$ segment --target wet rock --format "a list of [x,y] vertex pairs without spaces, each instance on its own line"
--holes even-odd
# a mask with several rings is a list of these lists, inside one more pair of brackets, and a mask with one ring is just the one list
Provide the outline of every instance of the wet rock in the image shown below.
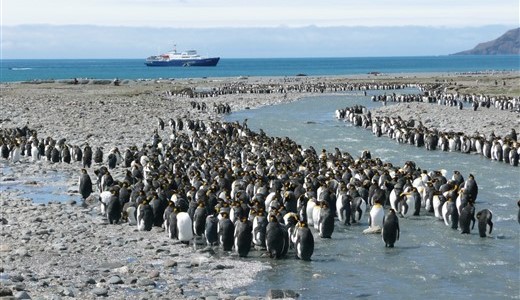
[[129,282],[131,283],[129,284],[136,284],[138,280],[137,278],[133,277],[134,278],[130,278]]
[[227,266],[219,264],[216,265],[211,269],[216,270],[232,269],[234,267],[232,266]]
[[154,286],[156,285],[154,281],[148,278],[141,278],[137,280],[137,285],[142,286]]
[[168,268],[175,267],[178,265],[177,261],[172,260],[168,260],[170,261],[166,261],[164,264],[164,267]]
[[114,272],[117,272],[123,274],[127,274],[131,271],[130,270],[128,266],[125,266],[121,267],[113,269]]
[[156,270],[154,270],[152,271],[148,274],[149,279],[150,278],[156,278],[160,276],[160,272]]
[[27,257],[29,256],[28,251],[26,248],[20,248],[16,250],[16,254],[21,257]]
[[119,276],[115,275],[111,277],[110,277],[108,281],[106,281],[110,284],[122,284],[124,283],[122,279]]
[[92,290],[92,293],[97,296],[107,296],[108,294],[108,290],[105,288],[96,288]]
[[55,250],[62,251],[67,250],[67,246],[65,244],[59,243],[58,244],[54,244],[53,247]]
[[122,263],[118,262],[109,262],[99,265],[98,269],[115,269],[120,268],[124,266]]
[[31,299],[31,298],[27,292],[25,291],[22,291],[15,293],[14,296],[16,299]]
[[0,289],[0,297],[7,296],[12,296],[13,294],[12,290],[8,288],[3,287],[1,288]]
[[15,284],[12,288],[17,291],[22,291],[26,290],[26,285],[24,284],[25,283],[19,282]]
[[204,264],[208,263],[209,259],[208,258],[199,256],[200,257],[195,257],[191,259],[190,264],[191,267],[199,267],[203,265]]
[[297,299],[299,298],[299,294],[292,290],[271,289],[269,289],[266,295],[266,299],[270,300],[271,299]]
[[60,289],[59,294],[62,296],[69,297],[73,297],[75,296],[74,293],[73,289],[68,287],[64,287]]
[[214,249],[213,248],[208,246],[208,247],[203,248],[199,250],[197,250],[198,252],[203,253],[207,253],[211,255],[214,255],[216,253]]
[[23,282],[24,280],[24,278],[20,275],[12,275],[11,277],[10,275],[10,280],[13,282]]
[[203,298],[207,300],[218,300],[219,298],[217,293],[215,292],[205,292],[207,293],[203,293]]

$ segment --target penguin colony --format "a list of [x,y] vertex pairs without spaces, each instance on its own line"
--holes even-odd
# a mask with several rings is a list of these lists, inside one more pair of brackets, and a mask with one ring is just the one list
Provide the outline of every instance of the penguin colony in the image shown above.
[[467,153],[477,153],[489,159],[507,164],[513,166],[518,166],[520,157],[520,145],[517,139],[517,133],[513,127],[510,133],[504,137],[496,136],[492,133],[488,136],[477,133],[469,135],[459,132],[444,132],[434,129],[430,129],[424,126],[420,121],[416,123],[414,120],[404,121],[399,116],[395,117],[378,117],[372,118],[371,113],[363,106],[356,105],[356,106],[336,110],[335,114],[337,119],[344,120],[350,122],[354,125],[371,130],[374,135],[378,137],[385,136],[395,140],[399,143],[404,143],[420,147],[424,147],[428,150],[434,150],[439,149],[443,151]]
[[[310,259],[314,250],[313,232],[322,238],[332,238],[336,216],[343,225],[359,223],[368,216],[370,229],[381,230],[385,246],[392,247],[399,236],[399,224],[397,216],[406,217],[424,212],[431,213],[454,229],[460,227],[463,233],[469,233],[475,222],[476,182],[471,174],[468,185],[456,171],[450,181],[439,171],[428,172],[418,169],[412,161],[399,168],[370,157],[369,151],[358,159],[336,149],[334,153],[316,152],[313,148],[303,149],[291,140],[268,137],[262,132],[258,133],[251,132],[244,123],[210,123],[179,119],[167,122],[171,132],[170,140],[166,144],[155,130],[151,144],[127,149],[122,156],[117,148],[112,148],[104,160],[103,148],[97,147],[94,151],[89,145],[75,146],[65,144],[66,140],[38,139],[36,132],[27,127],[10,130],[2,129],[0,152],[2,158],[17,162],[25,155],[36,161],[42,157],[51,163],[80,161],[83,167],[80,174],[79,192],[85,198],[98,189],[102,212],[113,225],[124,221],[136,226],[141,230],[149,230],[154,226],[162,226],[170,237],[187,243],[202,238],[209,245],[220,245],[225,250],[233,249],[241,256],[247,256],[252,245],[266,249],[272,258],[284,257],[291,248],[295,249],[296,256],[306,260]],[[229,93],[285,93],[290,91],[327,92],[379,89],[398,89],[418,85],[372,84],[308,84],[298,83],[282,87],[273,86],[238,85],[213,91],[215,95]],[[517,100],[474,96],[464,98],[445,96],[440,99],[428,95],[427,101],[442,101],[446,105],[460,105],[455,101],[480,101],[479,106],[509,109],[517,107]],[[486,236],[486,229],[491,232],[493,224],[491,211],[484,209],[477,213],[480,236]],[[426,101],[421,98],[408,97],[401,98],[394,95],[372,100],[388,101]],[[92,159],[98,165],[106,162],[108,168],[103,166],[95,171],[96,179],[93,185],[86,169],[92,167]],[[109,171],[122,166],[127,169],[125,179],[115,180]],[[193,109],[207,110],[206,106],[192,101]],[[167,125],[159,118],[159,130],[164,130]],[[229,106],[217,108],[223,113],[229,112]],[[199,97],[196,93],[189,97]]]
[[[99,193],[101,212],[112,225],[127,222],[142,231],[151,230],[153,226],[162,226],[170,238],[186,243],[202,241],[211,246],[219,245],[225,251],[235,251],[242,257],[247,256],[253,246],[266,250],[271,258],[284,258],[292,248],[297,258],[310,261],[314,250],[315,234],[321,238],[332,238],[336,224],[335,217],[344,225],[360,224],[368,217],[370,229],[380,230],[386,246],[393,247],[400,234],[398,217],[407,217],[430,213],[453,229],[460,228],[462,233],[470,233],[475,224],[475,203],[479,188],[471,173],[466,180],[456,170],[449,181],[443,172],[422,170],[410,161],[399,167],[372,157],[366,150],[358,160],[336,148],[332,153],[314,151],[312,147],[305,149],[288,138],[269,137],[264,132],[255,133],[247,128],[247,124],[193,121],[177,119],[168,138],[163,140],[156,129],[150,141],[139,148],[135,146],[126,149],[122,155],[117,148],[111,149],[105,160],[101,148],[71,146],[72,150],[68,155],[64,149],[70,148],[63,140],[55,141],[49,138],[38,141],[36,132],[26,128],[9,132],[14,136],[30,136],[26,140],[39,149],[43,143],[44,155],[49,162],[81,162],[83,168],[79,177],[79,191],[83,198],[88,198],[95,188]],[[492,212],[484,209],[476,213],[480,237],[492,232]],[[96,179],[93,183],[87,171],[91,166],[91,158],[100,167],[94,171]],[[123,179],[114,179],[110,173],[115,167],[126,171]],[[9,148],[9,157],[13,157],[19,146]]]
[[353,83],[331,82],[312,82],[312,83],[297,81],[295,79],[285,78],[283,84],[277,83],[257,83],[253,84],[244,82],[234,82],[234,83],[212,88],[208,90],[198,90],[190,88],[186,88],[175,90],[170,90],[163,93],[164,98],[170,98],[174,96],[181,96],[189,98],[209,98],[232,94],[279,94],[295,92],[302,93],[314,93],[337,92],[356,91],[379,90],[391,90],[402,89],[410,87],[419,87],[418,84],[411,83],[407,84],[397,83]]

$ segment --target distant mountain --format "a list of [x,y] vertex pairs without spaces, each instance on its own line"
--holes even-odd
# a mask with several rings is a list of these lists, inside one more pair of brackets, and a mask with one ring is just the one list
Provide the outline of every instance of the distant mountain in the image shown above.
[[497,39],[479,44],[472,49],[456,53],[453,55],[520,55],[520,28],[516,28],[508,31]]

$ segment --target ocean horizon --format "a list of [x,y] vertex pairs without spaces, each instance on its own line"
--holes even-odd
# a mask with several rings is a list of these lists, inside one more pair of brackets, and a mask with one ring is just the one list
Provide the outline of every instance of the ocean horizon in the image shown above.
[[11,82],[45,80],[57,80],[77,78],[111,79],[115,78],[135,80],[142,79],[177,78],[238,77],[245,76],[249,77],[264,76],[278,77],[303,75],[310,76],[341,76],[376,73],[383,74],[436,73],[455,73],[512,72],[520,70],[520,55],[445,55],[441,56],[344,57],[302,58],[222,58],[216,67],[149,67],[144,64],[145,59],[6,59],[0,60],[0,81],[5,82]]

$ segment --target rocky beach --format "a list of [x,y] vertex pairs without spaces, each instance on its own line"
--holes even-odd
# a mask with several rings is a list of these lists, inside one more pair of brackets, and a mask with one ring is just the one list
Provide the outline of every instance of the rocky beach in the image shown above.
[[[81,167],[79,162],[52,164],[44,159],[34,162],[28,157],[24,157],[16,164],[1,158],[0,185],[1,234],[0,253],[2,263],[0,269],[1,296],[23,299],[93,299],[101,296],[115,299],[255,299],[264,297],[248,293],[246,287],[254,283],[256,274],[270,268],[262,251],[255,251],[246,258],[203,245],[185,245],[170,239],[160,226],[144,232],[129,224],[110,225],[100,212],[96,192],[84,203],[78,193],[78,179]],[[113,146],[121,149],[150,143],[155,129],[165,141],[172,132],[158,129],[158,120],[183,119],[201,120],[206,122],[221,121],[224,115],[215,109],[220,105],[229,105],[231,112],[296,101],[306,96],[333,93],[338,86],[353,86],[357,87],[396,85],[441,85],[446,91],[518,98],[520,94],[520,78],[517,73],[497,74],[451,75],[398,75],[343,77],[317,77],[177,80],[122,81],[119,85],[107,82],[88,80],[74,84],[69,81],[58,81],[39,83],[1,83],[0,129],[7,129],[26,126],[37,131],[39,138],[66,139],[66,144],[102,147],[106,154]],[[399,115],[404,119],[420,120],[424,125],[444,131],[506,135],[513,127],[520,133],[520,113],[494,108],[480,108],[474,112],[469,105],[462,110],[452,107],[416,102],[385,106],[373,111],[376,116]],[[63,202],[57,192],[51,192],[47,203],[35,203],[23,193],[34,187],[53,187],[62,186],[67,197]],[[119,165],[112,173],[115,179],[124,178],[125,168]],[[101,165],[97,164],[87,169],[90,175]],[[294,297],[289,290],[286,297]]]

